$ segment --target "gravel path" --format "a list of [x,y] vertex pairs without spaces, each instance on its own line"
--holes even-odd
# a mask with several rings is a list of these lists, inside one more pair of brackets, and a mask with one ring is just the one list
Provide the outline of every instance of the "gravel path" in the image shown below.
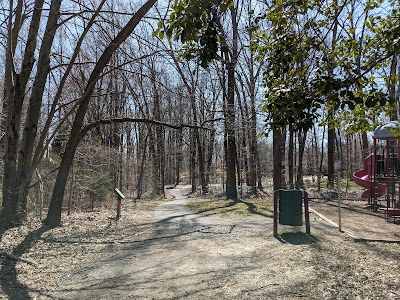
[[[262,251],[270,257],[274,255],[271,249],[282,244],[270,236],[272,231],[272,219],[248,220],[228,219],[209,216],[203,217],[192,213],[184,204],[189,200],[183,193],[183,189],[173,189],[168,192],[175,198],[158,207],[155,212],[154,229],[152,236],[142,240],[134,240],[123,250],[105,259],[80,268],[62,279],[62,290],[54,296],[64,299],[197,299],[212,298],[230,299],[258,291],[271,273],[257,271],[266,267],[256,262]],[[273,287],[278,283],[272,281],[268,286]]]
[[[244,220],[197,216],[189,211],[185,204],[187,200],[183,189],[168,190],[174,199],[163,204],[156,209],[152,232],[142,238],[134,238],[121,249],[101,260],[84,266],[65,276],[60,282],[60,290],[52,293],[55,299],[282,299],[399,299],[392,297],[400,284],[397,272],[390,272],[398,267],[398,262],[393,262],[393,258],[398,257],[399,247],[360,243],[355,243],[344,236],[338,234],[337,230],[324,221],[314,220],[311,225],[312,238],[304,234],[304,228],[300,230],[281,226],[279,230],[285,242],[272,238],[272,219]],[[375,288],[375,284],[381,284],[384,291]],[[381,259],[383,250],[387,259]]]

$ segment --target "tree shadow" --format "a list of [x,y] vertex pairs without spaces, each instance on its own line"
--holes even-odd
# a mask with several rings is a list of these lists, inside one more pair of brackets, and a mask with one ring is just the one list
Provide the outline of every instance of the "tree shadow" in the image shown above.
[[300,245],[308,245],[315,244],[318,240],[318,239],[310,235],[306,234],[302,232],[290,232],[288,233],[283,233],[279,236],[277,236],[277,238],[280,242],[285,244]]
[[204,215],[206,216],[217,215],[221,212],[218,211],[221,209],[226,209],[231,208],[233,212],[235,206],[238,204],[244,204],[247,206],[246,210],[250,213],[256,215],[257,215],[268,218],[272,218],[272,216],[257,210],[257,206],[250,202],[247,202],[243,200],[239,199],[228,199],[230,200],[225,200],[227,201],[226,205],[223,205],[211,208],[204,209],[197,212],[196,214]]
[[0,225],[0,241],[3,235],[8,229],[4,227],[1,227]]
[[246,205],[247,207],[247,211],[251,213],[252,214],[254,214],[269,218],[273,217],[269,215],[268,215],[257,210],[257,207],[253,203],[244,201],[240,199],[237,199],[235,204],[240,203],[242,203]]
[[[238,203],[232,200],[227,200],[227,201],[226,205],[217,206],[217,207],[208,208],[200,210],[197,212],[193,212],[192,214],[208,216],[214,215],[218,215],[219,214],[219,210],[222,209],[232,208]],[[174,216],[170,218],[168,219],[171,219],[173,219],[180,216]],[[165,220],[169,221],[166,219]]]
[[[18,273],[16,267],[18,260],[12,260],[6,259],[3,263],[0,270],[0,283],[3,291],[5,295],[7,295],[9,299],[19,299],[23,300],[30,299],[29,292],[31,289],[27,286],[19,282],[17,277]],[[41,226],[41,227],[32,232],[28,235],[25,238],[18,246],[16,246],[11,254],[16,257],[21,257],[24,253],[29,251],[34,244],[43,234],[51,228],[45,226]],[[4,233],[5,231],[1,232]]]

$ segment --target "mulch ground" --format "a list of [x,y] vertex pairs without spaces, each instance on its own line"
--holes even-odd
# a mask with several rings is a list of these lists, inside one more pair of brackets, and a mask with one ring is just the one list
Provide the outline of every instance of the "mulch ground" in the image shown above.
[[[374,212],[365,200],[342,200],[341,205],[341,218],[342,230],[349,233],[355,237],[370,240],[380,240],[389,242],[394,241],[400,241],[400,220],[395,223],[392,219],[386,220],[384,212]],[[323,199],[314,199],[310,201],[310,207],[337,224],[338,224],[338,204],[337,200]]]

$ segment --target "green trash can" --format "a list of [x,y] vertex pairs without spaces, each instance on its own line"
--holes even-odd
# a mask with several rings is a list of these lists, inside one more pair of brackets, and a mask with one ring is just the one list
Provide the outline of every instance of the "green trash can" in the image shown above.
[[303,216],[302,207],[302,194],[303,194],[301,190],[285,190],[282,189],[278,190],[279,196],[279,224],[284,225],[299,226],[303,226],[303,221],[302,214]]

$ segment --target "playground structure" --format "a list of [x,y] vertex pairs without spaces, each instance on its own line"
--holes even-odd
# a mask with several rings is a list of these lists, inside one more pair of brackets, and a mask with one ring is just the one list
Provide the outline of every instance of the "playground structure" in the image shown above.
[[[361,197],[367,199],[369,204],[374,211],[378,210],[384,213],[387,219],[393,219],[396,223],[396,218],[400,221],[400,134],[400,124],[396,121],[391,121],[376,128],[373,134],[373,152],[364,159],[364,168],[355,172],[353,176],[355,183],[365,188]],[[382,201],[386,204],[382,205]]]

